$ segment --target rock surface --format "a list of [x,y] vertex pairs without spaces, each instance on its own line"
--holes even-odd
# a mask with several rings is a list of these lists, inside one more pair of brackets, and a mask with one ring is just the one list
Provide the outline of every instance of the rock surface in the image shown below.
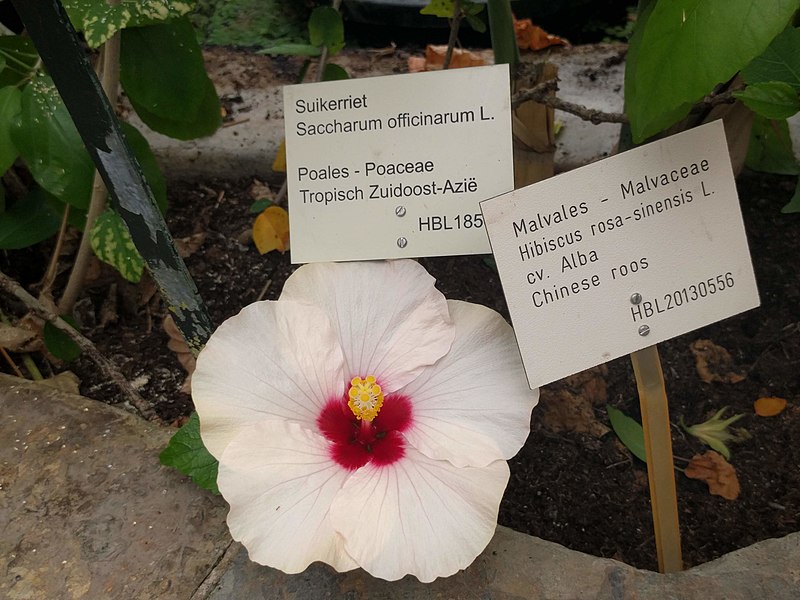
[[290,576],[248,561],[245,549],[230,543],[225,522],[225,502],[199,489],[176,472],[159,465],[158,455],[172,432],[110,406],[13,377],[0,374],[0,573],[0,599],[182,599],[193,600],[330,599],[369,600],[409,599],[566,600],[570,599],[795,600],[800,597],[800,533],[759,543],[683,573],[665,575],[637,569],[609,559],[593,557],[501,527],[485,552],[465,572],[425,585],[410,576],[396,583],[376,580],[360,570],[339,574],[317,563],[302,574]]

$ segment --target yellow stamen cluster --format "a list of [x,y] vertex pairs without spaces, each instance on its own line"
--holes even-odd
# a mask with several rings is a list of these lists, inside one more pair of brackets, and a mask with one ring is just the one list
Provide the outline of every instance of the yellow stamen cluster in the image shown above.
[[362,420],[370,422],[377,416],[384,402],[384,397],[380,385],[376,384],[376,378],[370,375],[363,379],[360,377],[355,377],[350,381],[351,386],[348,392],[349,399],[348,404],[349,407],[358,420]]

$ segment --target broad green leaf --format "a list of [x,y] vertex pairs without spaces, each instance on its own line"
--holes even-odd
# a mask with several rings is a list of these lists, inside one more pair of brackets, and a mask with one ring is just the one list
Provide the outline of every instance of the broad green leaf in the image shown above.
[[432,0],[420,10],[421,14],[431,15],[444,18],[452,18],[454,11],[454,0]]
[[642,426],[636,421],[612,406],[608,405],[607,410],[612,427],[620,440],[635,456],[644,462],[647,463],[643,430]]
[[216,131],[221,123],[220,105],[214,86],[206,74],[201,51],[197,43],[195,33],[187,19],[181,18],[165,24],[127,29],[123,32],[120,59],[120,81],[136,112],[149,127],[161,133],[179,139],[190,139],[210,135]]
[[220,494],[217,486],[218,462],[208,451],[204,445],[200,436],[200,426],[198,414],[193,411],[187,423],[174,434],[166,448],[159,455],[161,464],[172,467],[191,478],[193,482],[203,489],[209,490],[215,494]]
[[144,262],[132,241],[128,230],[121,218],[116,213],[109,209],[98,217],[90,233],[90,245],[99,259],[117,269],[124,278],[135,283],[141,279],[144,267]]
[[349,79],[349,75],[346,70],[338,65],[331,63],[327,63],[323,74],[322,81],[328,81],[345,80]]
[[763,172],[790,175],[800,173],[800,168],[795,157],[793,150],[787,122],[783,120],[779,121],[769,120],[756,115],[753,123],[746,161],[746,166],[751,169]]
[[331,55],[335,54],[344,47],[345,43],[344,34],[344,28],[341,14],[336,10],[328,6],[321,6],[315,8],[310,15],[308,23],[309,37],[311,44],[317,46],[323,46],[327,47]]
[[1,181],[0,183],[0,215],[2,215],[5,211],[6,207],[5,198],[5,189]]
[[0,215],[0,249],[17,249],[31,246],[54,235],[59,230],[61,218],[48,193],[39,188],[34,188],[23,198],[16,201],[13,205]]
[[645,22],[640,36],[634,36],[631,41],[634,60],[629,56],[626,66],[625,89],[625,104],[635,142],[640,142],[674,123],[687,114],[691,106],[712,90],[715,85],[727,81],[766,49],[770,43],[786,26],[798,6],[797,0],[674,0],[657,2]]
[[50,76],[39,75],[22,92],[20,113],[11,129],[11,138],[34,179],[41,187],[64,202],[85,210],[90,199],[94,168],[93,164]]
[[0,36],[0,58],[4,59],[0,72],[0,88],[10,85],[19,86],[25,80],[31,78],[34,71],[40,64],[38,54],[30,38],[17,35]]
[[750,109],[763,117],[770,119],[785,119],[797,113],[800,108],[800,98],[794,88],[788,83],[779,81],[749,84],[744,90],[734,93],[735,97],[744,103]]
[[[51,322],[46,322],[43,331],[43,338],[47,350],[57,358],[65,362],[70,362],[78,358],[81,353],[80,347],[65,333],[56,327]],[[78,329],[75,319],[69,315],[61,315],[62,319],[64,320],[75,329]]]
[[141,167],[146,180],[153,193],[155,199],[162,214],[166,213],[167,203],[167,194],[165,178],[152,151],[149,144],[144,136],[133,126],[124,122],[120,122],[122,130],[130,147]]
[[259,51],[260,54],[273,55],[280,55],[303,56],[316,57],[320,55],[321,51],[320,47],[308,44],[296,43],[285,43],[271,46]]
[[799,178],[792,198],[781,210],[782,213],[796,213],[800,212],[800,180]]
[[18,88],[11,86],[0,88],[0,176],[13,164],[18,155],[18,152],[11,139],[10,129],[21,109],[21,93]]
[[773,81],[782,81],[790,84],[796,92],[800,93],[800,30],[790,26],[774,39],[767,49],[742,70],[742,75],[748,84]]
[[150,25],[187,14],[194,8],[195,0],[180,1],[176,0],[121,0],[118,5],[113,6],[105,0],[63,0],[63,4],[75,28],[84,32],[84,36],[90,47],[97,48],[117,32],[127,27]]

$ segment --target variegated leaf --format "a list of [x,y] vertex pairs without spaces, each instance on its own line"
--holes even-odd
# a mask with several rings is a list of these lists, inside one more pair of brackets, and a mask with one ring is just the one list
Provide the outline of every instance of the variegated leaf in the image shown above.
[[104,0],[64,0],[64,5],[74,26],[83,31],[87,43],[94,48],[98,47],[123,28],[153,24],[186,14],[194,8],[195,0],[123,0],[117,5],[111,6]]
[[143,273],[144,261],[134,245],[127,228],[120,217],[114,211],[108,210],[99,216],[95,222],[90,234],[90,244],[98,258],[116,268],[125,279],[135,283],[139,281]]

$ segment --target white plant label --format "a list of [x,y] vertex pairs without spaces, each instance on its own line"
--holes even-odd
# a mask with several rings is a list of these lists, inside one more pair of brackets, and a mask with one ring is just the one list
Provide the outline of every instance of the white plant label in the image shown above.
[[288,86],[283,90],[292,263],[488,253],[490,249],[478,201],[513,190],[513,167],[508,66],[494,66]]
[[722,122],[716,121],[486,201],[481,206],[530,386],[537,387],[758,306],[759,300]]

